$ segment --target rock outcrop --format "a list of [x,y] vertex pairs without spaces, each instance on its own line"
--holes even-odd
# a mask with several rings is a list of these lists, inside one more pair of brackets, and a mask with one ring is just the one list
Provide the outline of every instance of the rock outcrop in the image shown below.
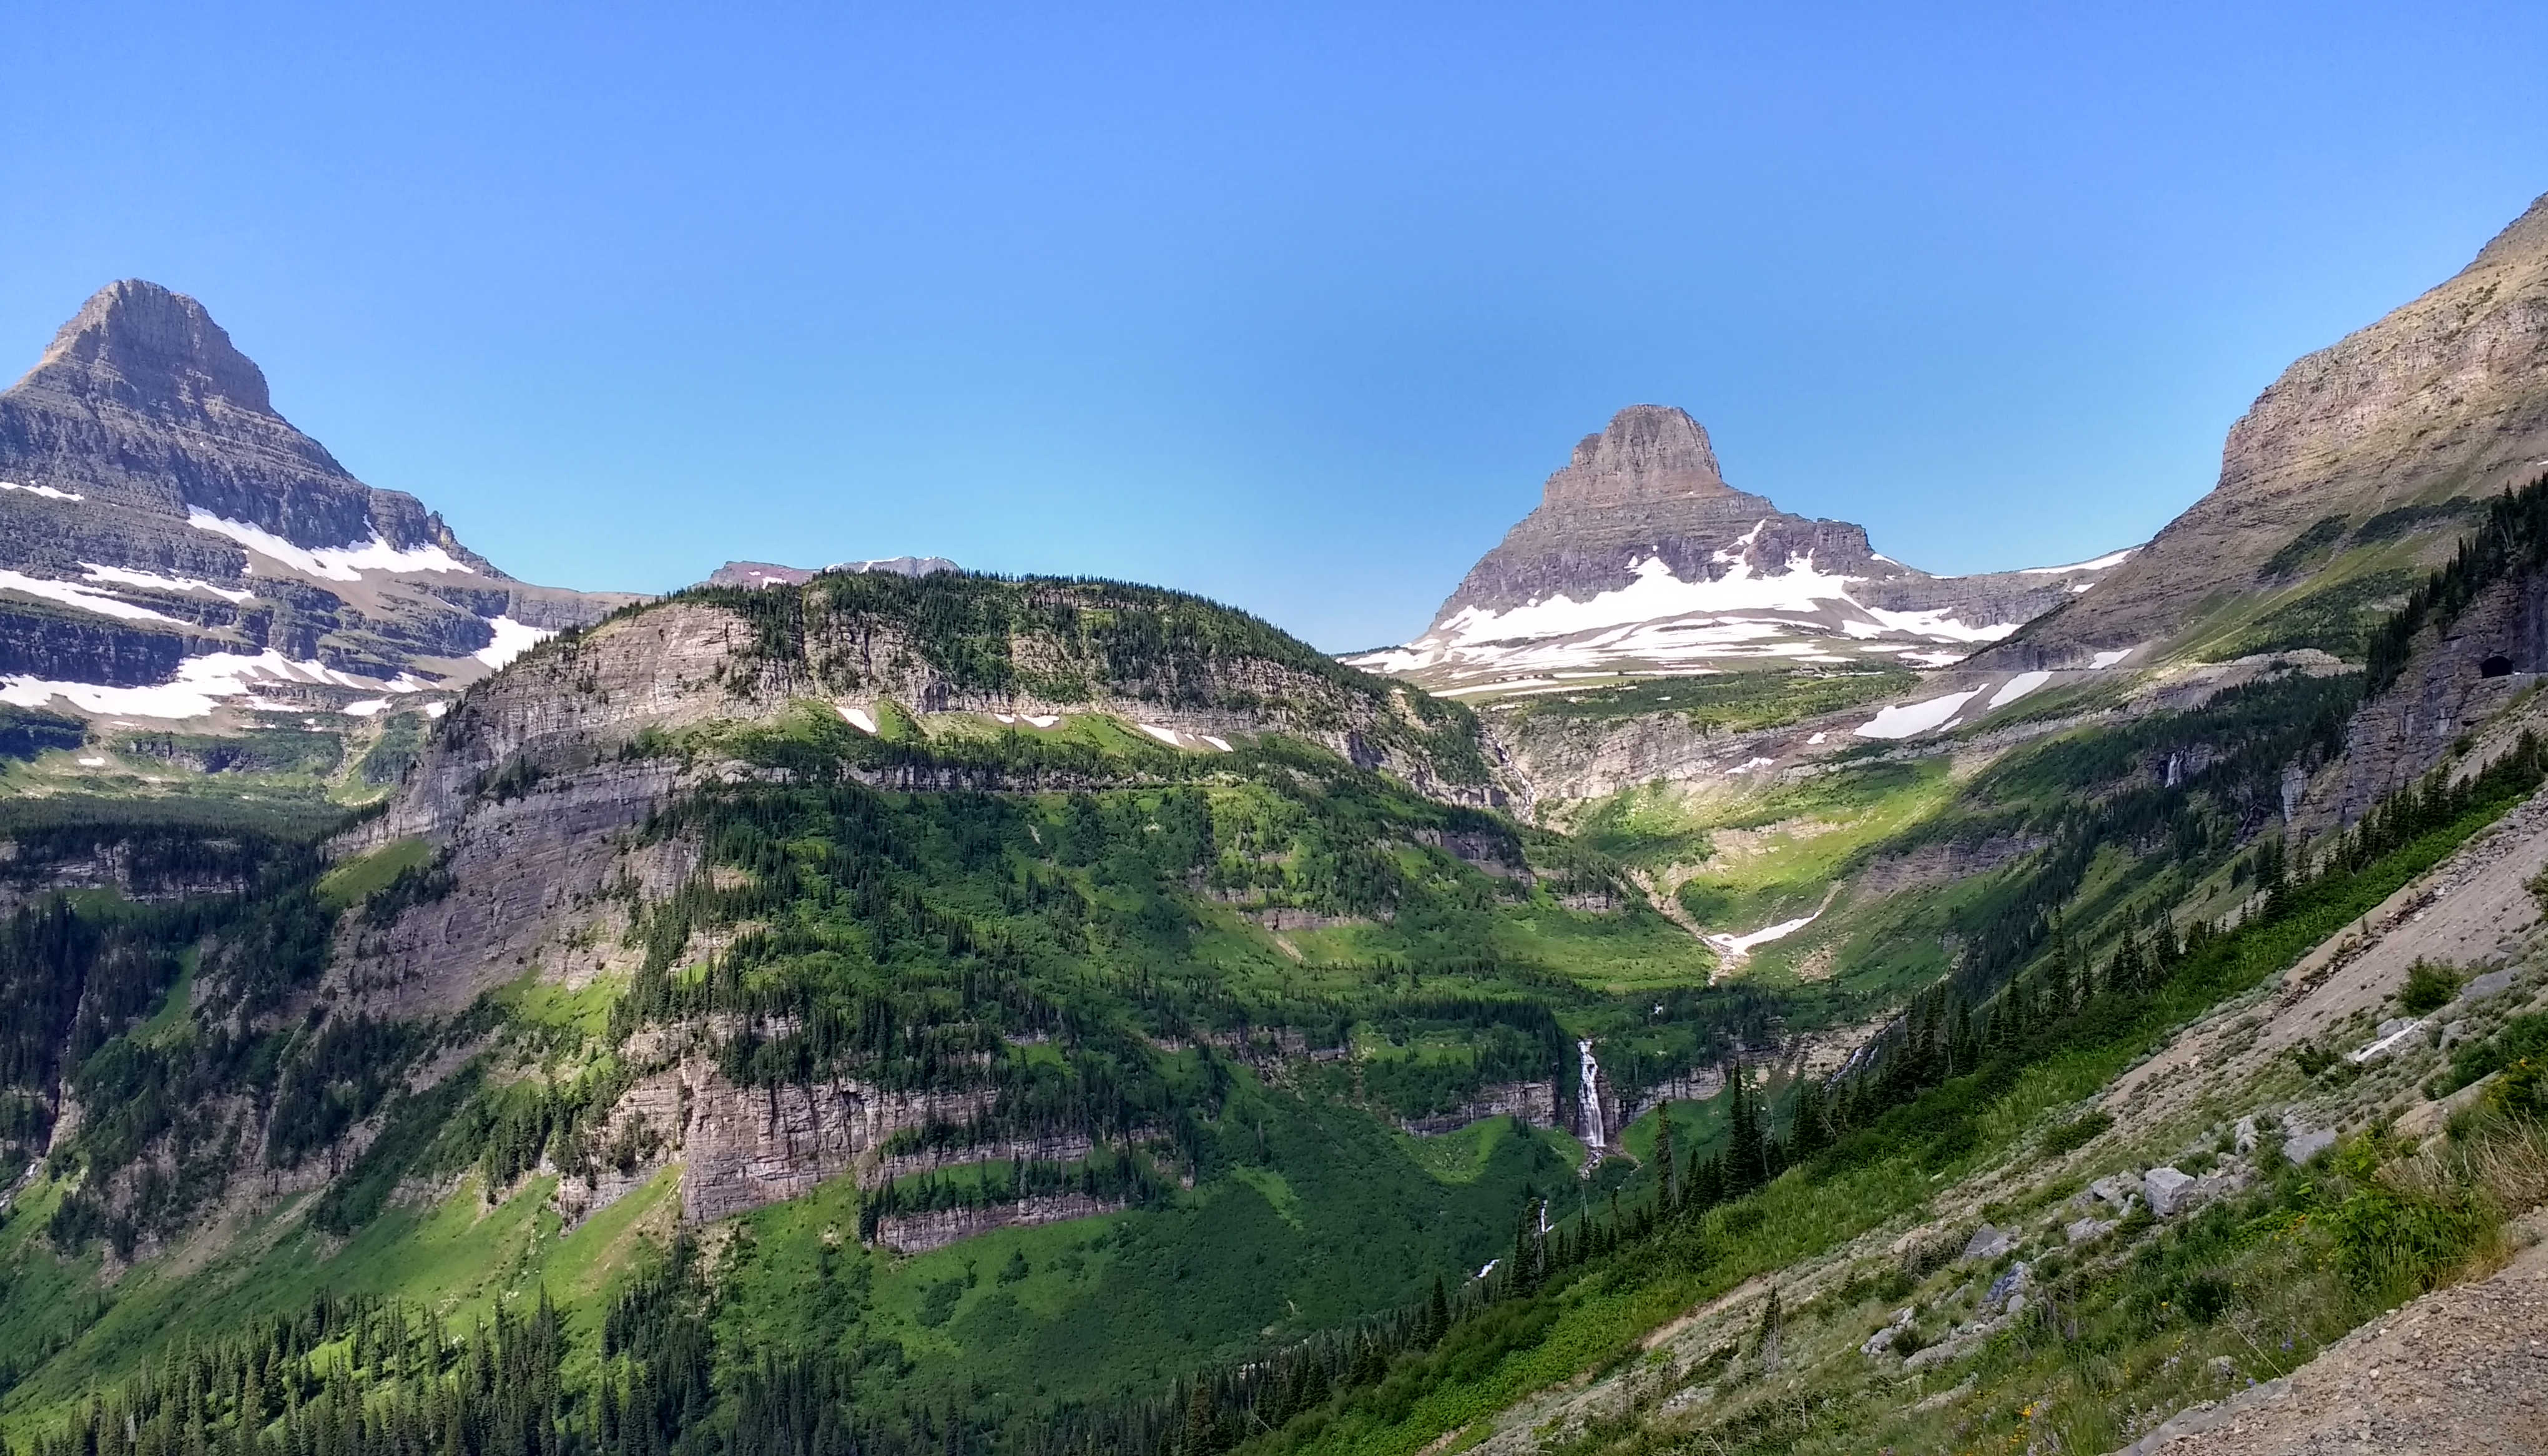
[[1577,445],[1569,464],[1548,479],[1542,503],[1471,570],[1415,643],[1352,660],[1438,688],[1477,687],[1560,672],[1691,670],[1723,666],[1953,661],[2061,604],[2101,577],[2119,557],[2067,567],[1957,578],[1936,578],[1876,554],[1858,524],[1799,517],[1726,484],[1704,427],[1680,409],[1636,405]]

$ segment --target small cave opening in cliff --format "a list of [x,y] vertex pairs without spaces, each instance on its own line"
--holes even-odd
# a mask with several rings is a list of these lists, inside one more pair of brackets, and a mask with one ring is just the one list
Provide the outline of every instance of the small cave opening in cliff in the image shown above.
[[2509,676],[2512,671],[2512,663],[2506,655],[2498,654],[2485,657],[2480,664],[2480,674],[2482,678],[2490,679]]

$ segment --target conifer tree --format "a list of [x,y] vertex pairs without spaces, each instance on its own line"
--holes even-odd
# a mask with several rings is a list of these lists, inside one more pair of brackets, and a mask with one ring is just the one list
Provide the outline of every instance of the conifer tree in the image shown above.
[[1663,1209],[1668,1213],[1676,1211],[1681,1207],[1681,1190],[1674,1150],[1672,1123],[1672,1100],[1667,1096],[1658,1108],[1658,1124],[1655,1142],[1655,1156],[1660,1182],[1660,1196]]

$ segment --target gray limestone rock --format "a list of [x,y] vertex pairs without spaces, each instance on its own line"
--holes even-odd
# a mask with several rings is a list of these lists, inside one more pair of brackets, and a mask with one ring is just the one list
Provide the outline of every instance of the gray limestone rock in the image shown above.
[[1986,1222],[1969,1237],[1959,1256],[1962,1261],[1993,1259],[2006,1252],[2012,1245],[2011,1235]]
[[2075,1221],[2065,1227],[2066,1240],[2072,1244],[2087,1242],[2103,1235],[2118,1227],[2115,1221],[2098,1219],[2090,1216]]
[[2152,1214],[2162,1219],[2171,1217],[2192,1204],[2197,1186],[2197,1179],[2171,1166],[2160,1166],[2143,1173],[2142,1190]]
[[2022,1299],[2024,1294],[2031,1286],[2031,1265],[2023,1260],[2014,1264],[1991,1284],[1981,1300],[1984,1310],[1996,1310],[2014,1299]]
[[2335,1142],[2338,1137],[2333,1131],[2312,1130],[2293,1123],[2283,1148],[2285,1159],[2296,1165],[2305,1165]]

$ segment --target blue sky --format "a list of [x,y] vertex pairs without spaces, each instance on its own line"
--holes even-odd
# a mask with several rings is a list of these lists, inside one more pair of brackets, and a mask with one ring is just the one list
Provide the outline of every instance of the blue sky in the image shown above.
[[1331,650],[1404,639],[1536,497],[1575,439],[1629,402],[1681,404],[1709,425],[1730,480],[1797,511],[1863,522],[1882,552],[1942,573],[2077,560],[2146,535],[2211,485],[2225,428],[2283,366],[2446,277],[2548,185],[2548,6],[16,6],[0,30],[0,373],[28,363],[88,291],[141,275],[201,297],[272,378],[279,407],[372,484],[416,492],[491,559],[530,581],[665,591],[737,556],[798,563],[933,552],[987,571],[1087,573],[1164,583],[1244,605]]

